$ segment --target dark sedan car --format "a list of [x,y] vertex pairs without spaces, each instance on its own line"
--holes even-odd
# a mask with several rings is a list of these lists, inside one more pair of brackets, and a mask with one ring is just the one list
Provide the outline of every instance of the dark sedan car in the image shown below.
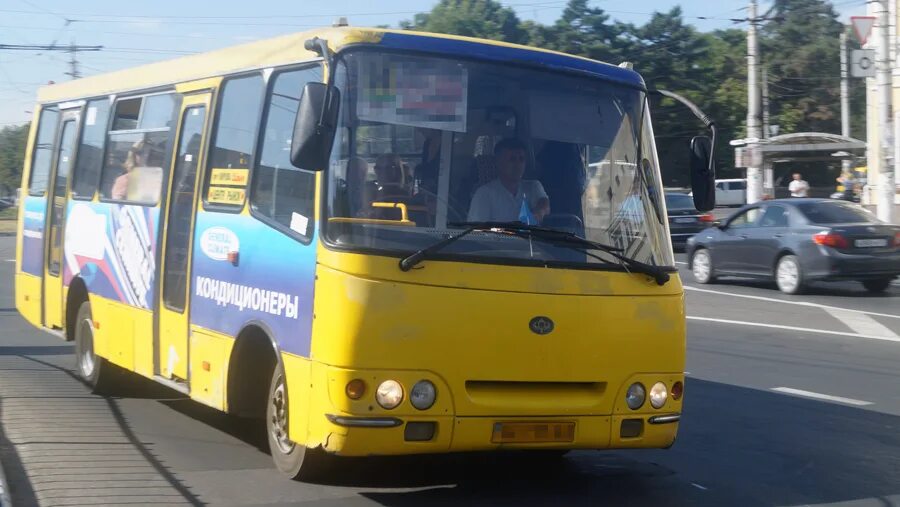
[[900,273],[900,226],[884,223],[860,206],[844,201],[796,198],[766,201],[745,206],[721,224],[689,239],[687,246],[689,266],[697,283],[709,283],[721,276],[753,277],[774,279],[782,292],[793,294],[801,292],[807,283],[816,280],[858,280],[871,292],[883,292]]
[[678,193],[666,193],[665,198],[668,216],[668,221],[673,247],[677,248],[685,246],[688,239],[695,234],[704,230],[712,225],[714,220],[713,214],[701,213],[695,209],[692,196]]

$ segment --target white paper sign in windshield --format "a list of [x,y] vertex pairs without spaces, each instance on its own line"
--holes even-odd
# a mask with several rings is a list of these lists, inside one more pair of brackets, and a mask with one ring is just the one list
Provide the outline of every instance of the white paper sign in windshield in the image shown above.
[[363,120],[459,132],[465,132],[467,107],[467,71],[460,64],[427,58],[401,57],[390,55],[381,55],[360,60],[358,117]]

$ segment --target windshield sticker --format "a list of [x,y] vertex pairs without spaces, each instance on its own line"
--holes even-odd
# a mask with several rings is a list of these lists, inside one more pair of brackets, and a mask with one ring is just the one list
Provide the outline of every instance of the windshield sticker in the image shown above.
[[238,252],[240,243],[237,235],[229,229],[219,226],[207,228],[200,236],[200,243],[201,249],[206,256],[214,260],[221,261],[227,260],[230,252]]
[[209,189],[207,198],[208,202],[216,204],[241,205],[243,204],[245,197],[245,190],[241,188],[233,188],[217,186],[210,186]]
[[302,235],[307,236],[308,218],[305,216],[295,212],[293,212],[290,224],[290,228],[296,232]]
[[360,60],[358,117],[363,120],[459,132],[466,130],[468,76],[466,68],[458,64],[434,59],[402,57],[390,55],[381,55]]
[[248,182],[249,169],[237,169],[213,168],[210,175],[210,185],[221,185],[246,187]]

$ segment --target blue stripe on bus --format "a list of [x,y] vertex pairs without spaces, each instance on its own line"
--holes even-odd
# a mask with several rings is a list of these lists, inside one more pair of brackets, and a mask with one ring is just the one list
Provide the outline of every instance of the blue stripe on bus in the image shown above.
[[558,54],[505,46],[485,44],[462,40],[393,33],[385,33],[379,46],[393,49],[412,50],[446,54],[457,56],[462,55],[478,59],[507,63],[521,63],[546,67],[551,69],[581,72],[618,82],[641,87],[645,86],[643,79],[639,74],[631,70],[600,62]]

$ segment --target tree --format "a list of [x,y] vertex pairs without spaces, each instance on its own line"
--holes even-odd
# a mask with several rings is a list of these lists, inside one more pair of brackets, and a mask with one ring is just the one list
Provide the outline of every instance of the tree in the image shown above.
[[401,22],[401,28],[484,38],[516,43],[527,43],[527,35],[513,9],[492,0],[442,0],[428,13],[416,14],[413,21]]
[[24,163],[29,124],[18,126],[8,126],[0,130],[0,193],[6,194],[14,193],[14,189],[20,187],[22,170]]

